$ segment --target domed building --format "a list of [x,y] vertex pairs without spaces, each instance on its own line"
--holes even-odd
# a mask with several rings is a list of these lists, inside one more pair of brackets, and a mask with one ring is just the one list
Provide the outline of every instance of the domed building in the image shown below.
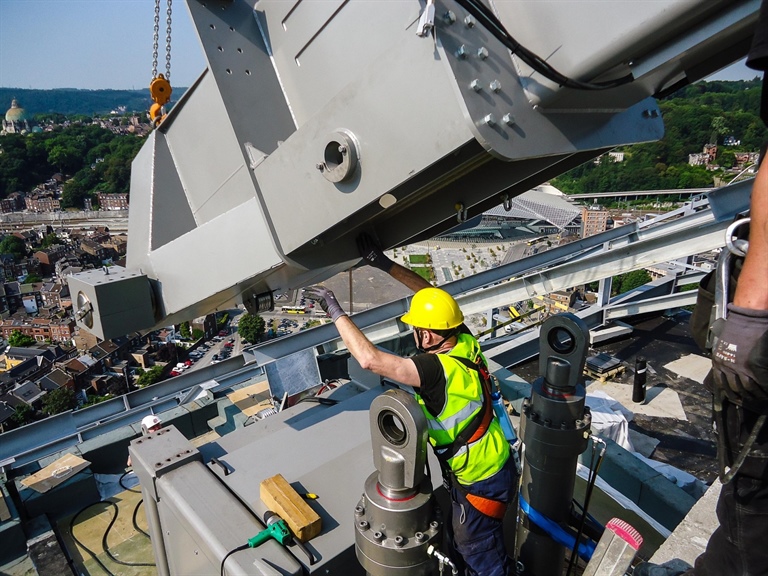
[[13,99],[10,108],[6,111],[5,116],[2,122],[2,134],[11,134],[15,133],[22,134],[29,132],[30,128],[28,116],[26,111],[24,108],[20,107],[16,99]]

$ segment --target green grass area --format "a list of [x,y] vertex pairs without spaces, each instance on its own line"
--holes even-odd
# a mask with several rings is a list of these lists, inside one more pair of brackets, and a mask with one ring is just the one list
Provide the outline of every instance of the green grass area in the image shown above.
[[427,264],[431,262],[431,257],[427,254],[418,254],[414,255],[409,255],[409,262],[412,264]]
[[435,277],[432,267],[426,266],[418,266],[410,268],[420,276],[429,282],[433,282]]

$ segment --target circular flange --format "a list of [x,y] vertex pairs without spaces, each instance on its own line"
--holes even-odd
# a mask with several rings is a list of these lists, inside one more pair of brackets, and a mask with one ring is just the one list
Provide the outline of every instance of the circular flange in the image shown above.
[[335,183],[341,182],[350,178],[354,173],[357,167],[359,159],[358,146],[354,137],[351,133],[345,130],[340,130],[331,134],[323,152],[323,162],[319,164],[323,176],[329,181]]

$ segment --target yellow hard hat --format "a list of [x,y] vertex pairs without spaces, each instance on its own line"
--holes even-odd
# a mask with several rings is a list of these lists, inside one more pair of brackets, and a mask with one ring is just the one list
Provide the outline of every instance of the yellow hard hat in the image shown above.
[[463,314],[451,295],[441,289],[432,287],[423,289],[417,292],[412,299],[409,311],[400,318],[403,322],[418,328],[422,328],[434,330],[441,330],[454,328],[462,324],[464,320]]

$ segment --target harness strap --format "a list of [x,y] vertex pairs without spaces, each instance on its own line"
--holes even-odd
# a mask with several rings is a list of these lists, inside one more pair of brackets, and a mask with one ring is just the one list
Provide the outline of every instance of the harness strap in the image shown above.
[[467,492],[465,494],[466,498],[471,505],[480,512],[485,515],[498,520],[503,520],[507,507],[506,503],[475,495]]

